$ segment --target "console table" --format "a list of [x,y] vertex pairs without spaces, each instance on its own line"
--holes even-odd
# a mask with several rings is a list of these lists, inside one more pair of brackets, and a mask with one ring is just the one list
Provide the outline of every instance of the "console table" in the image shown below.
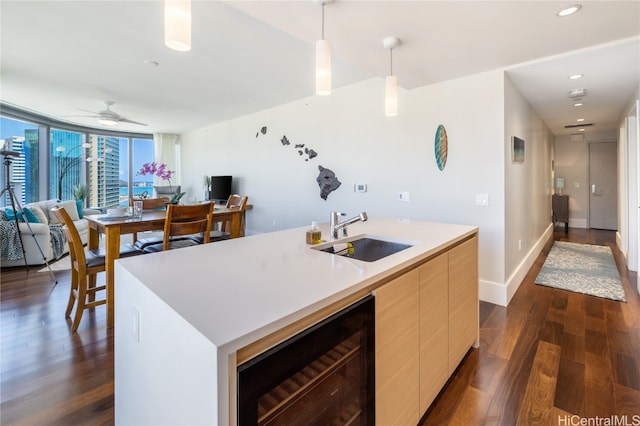
[[557,222],[563,222],[565,225],[565,233],[569,232],[568,231],[569,223],[569,195],[564,195],[554,194],[552,197],[552,206],[553,214],[554,230]]

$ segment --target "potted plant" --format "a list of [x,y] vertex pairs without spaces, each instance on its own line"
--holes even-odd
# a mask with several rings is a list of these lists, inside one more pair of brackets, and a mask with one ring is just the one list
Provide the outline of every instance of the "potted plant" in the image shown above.
[[[168,170],[167,165],[163,163],[159,165],[155,162],[143,164],[142,168],[137,173],[137,175],[150,175],[155,176],[164,181],[168,181],[168,186],[154,186],[154,189],[158,197],[165,196],[172,197],[172,200],[178,201],[184,194],[180,192],[181,187],[180,185],[174,186],[171,185],[171,178],[173,175],[174,171]],[[175,199],[176,195],[178,199]]]
[[210,200],[211,198],[211,176],[207,175],[204,175],[203,181],[204,193],[205,200]]
[[72,189],[72,195],[75,201],[80,201],[79,205],[80,204],[83,208],[87,194],[87,186],[84,184],[77,184],[79,185],[75,185]]

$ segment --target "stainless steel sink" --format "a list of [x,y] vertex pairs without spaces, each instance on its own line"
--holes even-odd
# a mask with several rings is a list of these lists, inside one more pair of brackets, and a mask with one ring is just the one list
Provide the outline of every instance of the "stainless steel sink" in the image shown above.
[[370,236],[363,236],[357,238],[345,240],[340,240],[318,246],[313,248],[320,251],[346,257],[368,262],[373,262],[413,246],[414,245],[406,242],[401,242],[385,240]]

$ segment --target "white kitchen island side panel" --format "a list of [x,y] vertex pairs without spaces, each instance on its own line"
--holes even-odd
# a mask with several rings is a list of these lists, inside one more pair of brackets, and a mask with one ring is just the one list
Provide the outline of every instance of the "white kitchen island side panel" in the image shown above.
[[[219,413],[217,365],[224,364],[223,368],[227,370],[226,356],[218,361],[216,348],[213,344],[151,291],[122,267],[116,266],[115,281],[115,425],[179,425],[220,424],[219,414],[228,417],[228,412]],[[136,309],[139,314],[139,324],[136,323]],[[228,401],[220,406],[228,407]],[[136,335],[139,329],[139,340]]]

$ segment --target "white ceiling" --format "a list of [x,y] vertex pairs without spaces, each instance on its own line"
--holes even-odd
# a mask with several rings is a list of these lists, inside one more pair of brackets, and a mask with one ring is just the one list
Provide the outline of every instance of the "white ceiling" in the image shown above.
[[[163,43],[163,3],[159,1],[24,1],[0,0],[1,62],[0,101],[56,118],[95,127],[101,127],[81,110],[103,111],[105,99],[114,101],[113,111],[149,126],[121,123],[111,129],[149,133],[158,132],[178,133],[313,95],[314,44],[321,32],[321,7],[313,0],[285,1],[229,1],[193,0],[193,50],[183,53],[167,49]],[[593,130],[613,129],[640,80],[640,1],[582,1],[582,10],[576,15],[560,19],[556,14],[564,1],[379,1],[339,0],[325,5],[325,37],[332,43],[334,88],[372,77],[384,77],[389,71],[389,52],[382,47],[383,37],[397,35],[403,43],[394,50],[394,71],[405,90],[498,68],[506,68],[513,81],[556,135],[576,132],[563,127],[581,117],[594,124]],[[574,88],[587,88],[584,108],[574,108],[567,93]],[[568,80],[567,75],[581,73],[586,77],[577,81]],[[159,62],[157,68],[144,63],[145,59]]]

